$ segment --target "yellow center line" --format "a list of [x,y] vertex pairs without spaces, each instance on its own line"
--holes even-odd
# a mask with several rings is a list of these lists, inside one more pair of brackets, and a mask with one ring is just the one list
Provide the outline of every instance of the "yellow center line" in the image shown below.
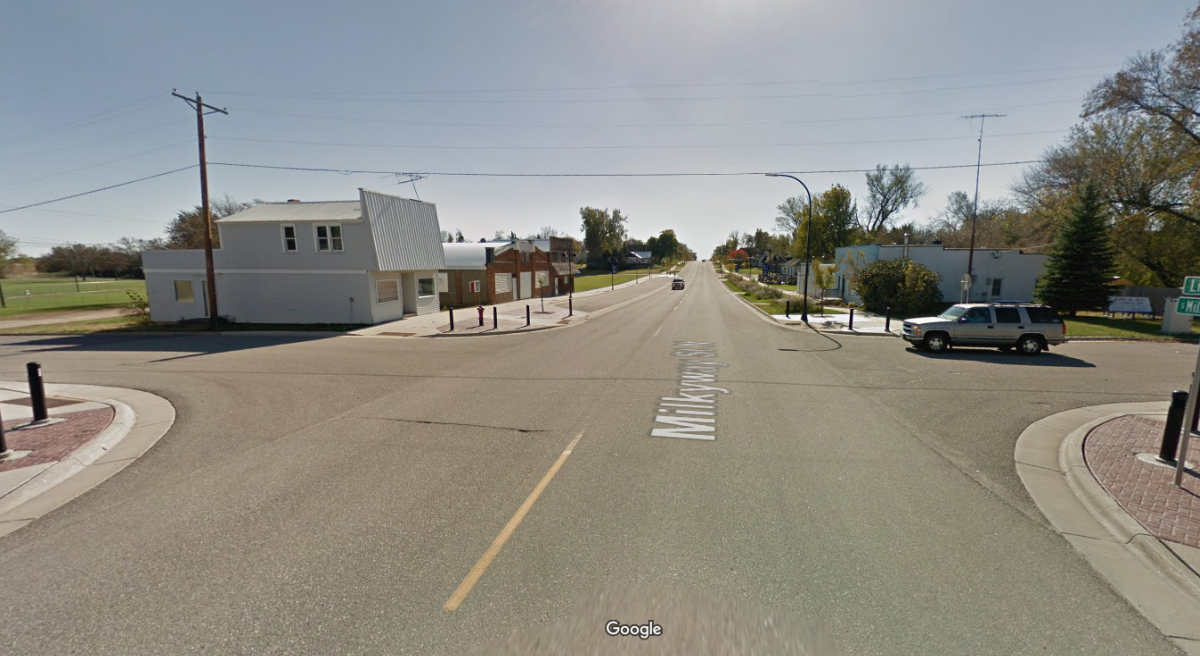
[[465,599],[491,563],[522,521],[536,501],[568,457],[585,432],[581,431],[570,443],[495,539],[444,606],[445,611],[455,611]]

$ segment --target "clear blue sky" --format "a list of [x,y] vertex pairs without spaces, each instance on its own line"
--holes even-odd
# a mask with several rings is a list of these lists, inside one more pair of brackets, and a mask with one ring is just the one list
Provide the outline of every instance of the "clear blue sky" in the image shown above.
[[[1093,84],[1139,50],[1158,48],[1176,39],[1190,0],[1026,0],[999,2],[860,0],[729,0],[525,2],[71,2],[51,1],[0,4],[0,82],[6,101],[0,115],[0,209],[38,202],[196,163],[194,115],[170,91],[196,92],[230,114],[207,117],[209,161],[365,170],[521,173],[802,171],[869,168],[880,162],[931,166],[974,163],[977,126],[957,116],[985,111],[1009,114],[987,125],[984,162],[1033,160],[1078,120],[1079,101]],[[630,233],[643,239],[669,226],[703,257],[732,230],[772,228],[776,204],[802,191],[793,181],[761,177],[600,179],[432,177],[416,183],[420,199],[437,203],[443,229],[461,229],[472,241],[508,229],[523,235],[548,225],[578,236],[580,206],[618,207],[630,216]],[[105,192],[0,216],[0,229],[21,239],[24,252],[37,255],[56,243],[159,236],[176,211],[199,203],[198,174],[192,170]],[[210,190],[239,200],[356,199],[358,186],[410,196],[414,189],[389,175],[293,172],[212,166]],[[973,186],[974,169],[920,172],[931,192],[904,217],[924,221],[941,210],[948,193]],[[841,182],[860,198],[865,191],[862,173],[801,175],[815,192]],[[1021,166],[983,170],[982,196],[1005,196]]]

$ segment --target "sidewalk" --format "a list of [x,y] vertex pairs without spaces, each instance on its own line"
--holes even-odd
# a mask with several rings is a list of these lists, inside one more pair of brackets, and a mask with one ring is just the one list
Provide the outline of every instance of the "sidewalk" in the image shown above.
[[31,421],[33,415],[27,383],[0,382],[0,405],[7,444],[13,455],[0,462],[0,537],[19,529],[112,476],[141,455],[161,437],[174,422],[174,408],[164,399],[141,391],[93,386],[46,384],[47,408],[51,423],[42,426],[15,430]]
[[[476,307],[454,309],[454,330],[450,331],[450,311],[422,315],[374,325],[347,333],[351,335],[370,337],[420,337],[505,334],[545,329],[580,322],[587,319],[588,313],[576,310],[569,316],[568,303],[571,298],[576,300],[598,296],[629,288],[646,281],[644,277],[641,281],[630,281],[615,286],[615,289],[603,288],[570,295],[561,295],[542,299],[537,297],[495,305],[484,305],[484,325],[480,328]],[[526,305],[530,310],[530,324],[526,326]],[[672,278],[674,274],[654,274],[655,278],[663,277]],[[496,322],[493,328],[493,307],[496,311]]]
[[[850,320],[849,309],[842,313],[820,313],[810,311],[808,325],[819,332],[828,332],[848,334],[865,334],[902,336],[903,320],[895,318],[890,321],[890,330],[884,330],[888,327],[886,317],[859,309],[855,309],[852,329],[849,324]],[[777,321],[786,325],[804,325],[800,318],[801,312],[798,304],[803,297],[799,291],[781,290],[785,297],[793,300],[794,311],[789,315],[768,315]],[[754,282],[753,277],[727,271],[731,275],[740,277],[745,280]],[[819,308],[819,304],[814,304],[809,306]]]
[[[1194,468],[1186,470],[1182,489],[1171,486],[1174,470],[1139,460],[1138,453],[1158,454],[1167,402],[1115,404],[1087,407],[1053,415],[1031,425],[1018,437],[1014,457],[1017,473],[1040,510],[1054,527],[1110,584],[1185,653],[1200,654],[1200,476]],[[1188,462],[1200,460],[1194,447]]]

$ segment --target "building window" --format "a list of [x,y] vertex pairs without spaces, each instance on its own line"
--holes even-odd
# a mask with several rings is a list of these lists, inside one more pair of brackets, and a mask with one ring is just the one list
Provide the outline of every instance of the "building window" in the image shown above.
[[285,252],[297,252],[298,250],[297,233],[294,225],[283,225],[282,230],[283,244]]
[[343,252],[343,243],[341,225],[315,225],[317,252]]
[[398,301],[400,297],[399,294],[399,281],[395,279],[376,280],[376,285],[377,303],[384,303]]
[[174,280],[175,299],[178,303],[194,303],[195,299],[193,290],[192,281],[188,280]]
[[420,278],[418,281],[418,297],[426,297],[435,295],[436,289],[434,278]]
[[1002,278],[992,278],[991,297],[998,297],[1001,295],[1002,283]]

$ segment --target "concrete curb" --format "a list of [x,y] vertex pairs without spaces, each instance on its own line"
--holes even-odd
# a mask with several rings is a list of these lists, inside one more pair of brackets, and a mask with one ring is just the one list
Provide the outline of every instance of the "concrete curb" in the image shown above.
[[792,323],[786,323],[777,319],[749,301],[745,298],[729,289],[723,282],[719,281],[726,292],[757,312],[763,319],[777,326],[789,329],[807,330],[817,333],[828,335],[883,337],[899,338],[899,336],[891,333],[881,333],[819,329],[798,320]]
[[427,337],[434,338],[455,338],[478,337],[508,335],[535,332],[552,329],[563,328],[569,327],[572,324],[568,324],[543,326],[523,328],[512,330],[505,330],[489,331],[474,333],[444,333],[428,335]]
[[1016,470],[1032,499],[1057,532],[1081,553],[1093,568],[1162,633],[1188,654],[1200,654],[1200,576],[1116,503],[1092,475],[1083,457],[1083,441],[1092,429],[1112,419],[1129,414],[1166,414],[1166,402],[1112,404],[1086,407],[1052,415],[1030,425],[1017,440],[1014,456]]
[[[21,528],[102,483],[142,455],[170,429],[175,419],[175,408],[163,398],[143,391],[119,388],[65,384],[46,384],[46,391],[50,395],[103,403],[112,406],[115,412],[113,421],[101,434],[61,461],[48,468],[0,499],[0,537]],[[23,383],[0,382],[0,387],[25,393],[28,389]]]

